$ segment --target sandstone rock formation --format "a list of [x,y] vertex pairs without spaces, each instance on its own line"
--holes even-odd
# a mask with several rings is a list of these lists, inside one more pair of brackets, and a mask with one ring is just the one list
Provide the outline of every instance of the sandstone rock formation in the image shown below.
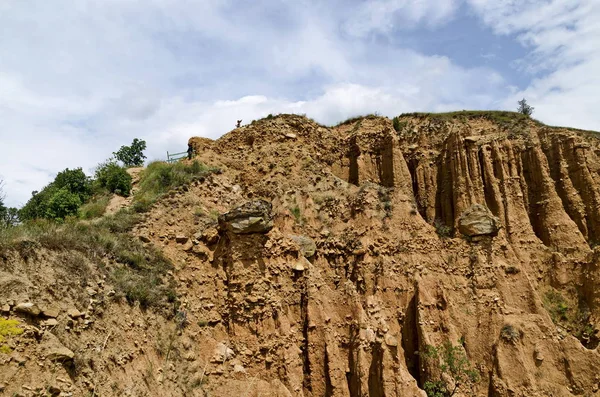
[[265,233],[272,229],[273,223],[271,213],[272,205],[268,202],[264,200],[255,200],[246,203],[218,217],[221,230],[230,232],[236,234]]
[[470,237],[487,235],[489,236],[493,236],[497,235],[499,228],[499,219],[492,214],[485,206],[478,204],[473,204],[461,214],[458,221],[459,223],[459,231],[463,234]]
[[[459,387],[455,396],[600,396],[600,292],[600,249],[597,245],[600,227],[600,141],[596,133],[546,126],[512,113],[461,112],[447,115],[412,114],[400,117],[397,132],[389,119],[369,116],[328,128],[299,115],[282,115],[245,125],[196,150],[196,159],[223,170],[167,195],[149,211],[132,232],[172,260],[177,293],[177,314],[171,317],[104,300],[102,317],[87,310],[75,319],[66,310],[109,295],[110,285],[95,287],[99,294],[91,298],[83,288],[74,286],[52,293],[70,301],[61,306],[55,329],[85,371],[68,386],[77,392],[92,391],[97,395],[247,396],[360,397],[425,396],[424,385],[440,373],[440,364],[423,358],[425,348],[449,342],[466,355],[480,380],[468,388]],[[0,297],[7,302],[10,316],[17,316],[13,302],[50,302],[44,291],[63,287],[62,277],[36,295],[26,276],[33,278],[30,261],[59,260],[46,251],[37,258],[5,258],[0,276]],[[19,390],[7,379],[15,373],[33,374],[52,383],[56,377],[36,363],[24,362],[25,372],[13,360],[0,369],[0,382],[10,393]],[[40,360],[39,343],[32,328],[15,347],[33,360]],[[178,243],[178,236],[189,236],[185,243]]]

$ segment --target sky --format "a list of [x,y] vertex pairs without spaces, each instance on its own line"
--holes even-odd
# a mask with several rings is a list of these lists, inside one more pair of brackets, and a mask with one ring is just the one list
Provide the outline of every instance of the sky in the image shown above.
[[516,109],[518,99],[525,98],[535,108],[534,117],[548,124],[600,130],[599,91],[600,87],[600,0],[129,0],[0,0],[0,180],[4,180],[5,204],[19,207],[63,169],[81,167],[91,176],[96,165],[135,138],[146,139],[148,160],[164,159],[167,152],[186,151],[189,136],[216,138],[231,130],[239,118],[245,124],[271,113],[299,113],[331,126],[351,116],[376,112],[391,117],[404,112],[474,109]]

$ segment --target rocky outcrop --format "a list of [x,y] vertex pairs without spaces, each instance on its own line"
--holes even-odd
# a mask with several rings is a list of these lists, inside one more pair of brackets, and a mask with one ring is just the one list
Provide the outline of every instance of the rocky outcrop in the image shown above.
[[459,231],[463,234],[470,237],[481,236],[487,235],[488,236],[496,236],[500,227],[499,223],[500,223],[499,219],[492,214],[485,206],[478,204],[474,204],[463,212],[458,221],[459,227]]
[[273,221],[271,213],[272,205],[268,201],[262,200],[255,200],[245,203],[245,204],[219,216],[218,220],[220,229],[235,234],[267,233],[273,228]]
[[[374,397],[425,396],[425,383],[441,379],[456,387],[456,382],[423,352],[450,343],[480,380],[458,385],[456,396],[595,396],[600,389],[600,323],[600,249],[596,246],[600,177],[600,141],[592,133],[547,127],[518,115],[492,112],[450,115],[406,115],[397,120],[395,132],[391,120],[370,115],[329,129],[296,114],[271,117],[240,127],[198,152],[196,159],[210,165],[215,160],[224,172],[199,179],[159,200],[133,231],[148,246],[158,247],[174,263],[175,313],[163,318],[150,310],[137,311],[109,300],[93,306],[105,310],[104,317],[68,310],[109,295],[110,286],[87,293],[89,279],[77,282],[83,295],[60,308],[52,322],[42,321],[24,331],[32,340],[14,345],[24,357],[32,357],[45,366],[22,359],[0,370],[0,384],[15,373],[47,373],[47,379],[55,381],[43,360],[43,352],[30,352],[40,328],[61,335],[61,342],[76,352],[76,367],[90,379],[101,379],[95,386],[74,377],[78,390],[94,391],[98,395],[122,395],[129,390],[138,395],[263,395],[305,397]],[[17,294],[0,287],[9,315],[40,321],[13,309],[15,302],[53,302],[74,289],[39,298],[49,287],[20,282]],[[37,263],[33,254],[20,261],[20,268],[32,272],[50,256],[46,252]],[[1,285],[17,285],[0,274]]]

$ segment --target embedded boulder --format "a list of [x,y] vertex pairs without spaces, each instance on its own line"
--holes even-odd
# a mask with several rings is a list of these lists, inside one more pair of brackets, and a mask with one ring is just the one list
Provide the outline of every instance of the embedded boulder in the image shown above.
[[470,237],[481,236],[496,236],[500,227],[500,222],[498,218],[494,216],[488,208],[479,204],[474,204],[462,213],[459,219],[459,230],[462,234]]
[[226,213],[219,216],[218,221],[220,230],[236,234],[267,233],[273,228],[272,208],[272,204],[264,200],[260,199],[248,202]]

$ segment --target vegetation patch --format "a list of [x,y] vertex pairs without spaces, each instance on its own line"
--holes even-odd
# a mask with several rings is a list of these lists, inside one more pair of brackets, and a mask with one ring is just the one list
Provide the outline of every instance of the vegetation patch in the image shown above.
[[360,115],[351,117],[335,125],[337,127],[349,124],[353,124],[357,122],[361,121],[365,119],[375,119],[381,117],[378,113],[371,113],[373,114]]
[[146,212],[158,199],[171,190],[220,171],[219,169],[213,167],[209,167],[197,161],[190,162],[184,162],[168,163],[160,161],[156,161],[149,164],[145,170],[140,175],[139,189],[134,197],[133,204],[134,210],[138,212]]
[[402,119],[408,117],[422,118],[423,119],[427,118],[442,122],[449,122],[454,120],[485,119],[496,123],[503,127],[508,128],[518,124],[526,123],[530,118],[526,115],[521,113],[508,111],[501,111],[483,110],[479,111],[473,110],[465,110],[460,111],[441,113],[426,113],[422,112],[408,113],[401,114],[398,118]]
[[456,394],[459,389],[470,390],[480,379],[479,373],[473,369],[471,364],[466,355],[461,345],[453,346],[450,341],[447,341],[440,346],[427,346],[425,350],[419,353],[424,360],[438,368],[437,375],[424,382],[423,387],[428,397],[450,397]]
[[95,197],[85,204],[79,208],[79,216],[83,219],[91,219],[98,218],[104,215],[105,212],[110,200],[110,196],[106,195],[101,195],[96,197]]
[[140,215],[126,210],[122,210],[115,214],[104,217],[94,222],[82,222],[72,217],[61,224],[45,219],[40,219],[0,231],[0,255],[5,255],[9,249],[15,251],[25,258],[35,256],[36,247],[60,252],[74,258],[74,253],[82,254],[95,264],[101,271],[105,272],[113,284],[118,296],[124,296],[131,305],[137,301],[142,308],[152,307],[171,310],[175,308],[176,298],[173,278],[167,274],[173,265],[157,250],[152,247],[143,245],[138,239],[128,233],[140,219]]
[[600,338],[590,321],[590,317],[591,313],[585,302],[581,301],[578,305],[570,305],[568,300],[559,292],[553,289],[549,289],[543,296],[543,303],[551,318],[554,323],[562,327],[574,336],[578,338],[583,345],[587,348],[592,349],[596,348],[600,342]]
[[19,327],[19,322],[16,320],[11,320],[0,318],[0,353],[8,354],[12,351],[9,346],[5,344],[8,338],[22,334],[25,331]]
[[502,328],[500,334],[500,335],[505,341],[509,343],[514,344],[520,339],[520,334],[516,328],[513,325],[509,324],[505,324]]

